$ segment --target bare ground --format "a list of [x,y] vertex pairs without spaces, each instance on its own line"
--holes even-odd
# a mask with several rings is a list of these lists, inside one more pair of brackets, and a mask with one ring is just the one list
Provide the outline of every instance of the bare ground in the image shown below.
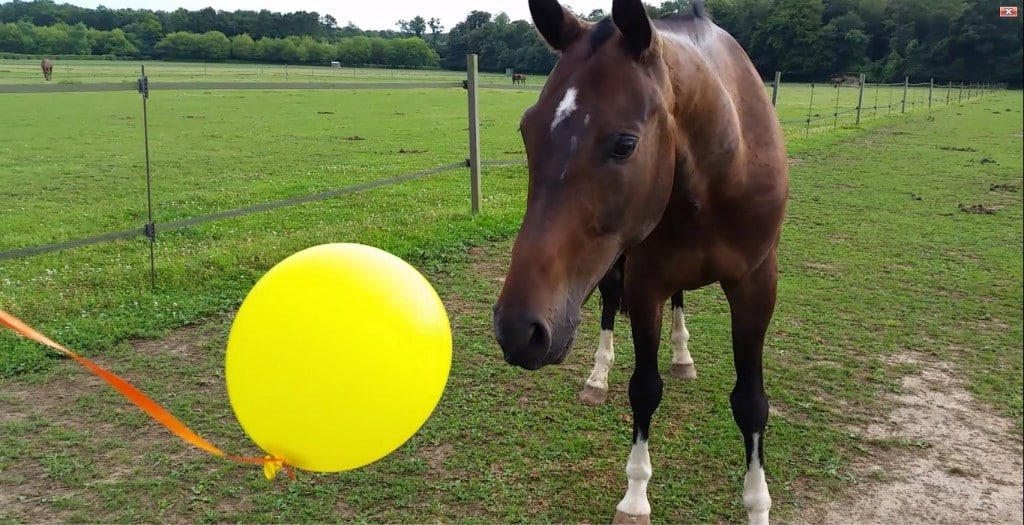
[[[977,401],[962,386],[948,364],[926,360],[922,355],[906,351],[890,359],[891,364],[911,364],[920,367],[920,374],[905,376],[900,393],[891,396],[897,407],[886,417],[853,430],[877,445],[867,459],[859,461],[855,467],[859,477],[840,498],[822,507],[808,509],[794,518],[794,523],[865,524],[1024,524],[1022,473],[1024,469],[1022,443],[1013,423]],[[912,444],[917,446],[884,446],[891,443]]]

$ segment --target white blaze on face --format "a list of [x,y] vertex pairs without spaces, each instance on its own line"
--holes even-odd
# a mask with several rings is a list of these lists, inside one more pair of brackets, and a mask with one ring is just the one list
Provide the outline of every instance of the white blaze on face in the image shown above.
[[564,96],[557,107],[551,124],[550,129],[553,132],[558,125],[572,114],[577,107],[576,102],[577,89],[574,87],[570,87],[566,91]]

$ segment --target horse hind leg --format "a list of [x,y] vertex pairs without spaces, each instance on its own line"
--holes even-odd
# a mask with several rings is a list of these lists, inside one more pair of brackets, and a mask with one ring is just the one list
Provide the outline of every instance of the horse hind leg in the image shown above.
[[695,365],[688,347],[690,335],[685,323],[683,297],[681,290],[671,296],[671,304],[672,320],[670,336],[673,347],[673,351],[671,363],[671,375],[686,380],[696,379]]
[[746,467],[742,500],[747,512],[750,525],[767,525],[772,501],[765,478],[763,444],[769,409],[769,403],[764,389],[762,360],[764,339],[774,310],[777,290],[777,263],[776,256],[773,252],[758,269],[739,282],[723,283],[722,287],[730,304],[732,327],[733,350],[736,373],[736,384],[729,398],[734,419],[742,434],[745,449]]
[[601,327],[599,345],[594,358],[594,365],[582,391],[579,395],[580,400],[585,404],[592,407],[600,406],[606,402],[608,391],[608,374],[615,360],[613,334],[615,316],[621,304],[622,287],[621,274],[614,267],[599,283],[599,290],[602,304]]

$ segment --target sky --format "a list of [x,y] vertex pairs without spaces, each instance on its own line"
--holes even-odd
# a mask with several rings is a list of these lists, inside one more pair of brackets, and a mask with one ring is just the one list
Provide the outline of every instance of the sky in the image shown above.
[[[385,29],[397,29],[395,22],[401,19],[410,19],[418,15],[428,20],[432,17],[439,18],[446,31],[463,19],[473,9],[496,14],[503,11],[513,20],[519,19],[530,20],[528,0],[437,0],[430,2],[418,0],[290,0],[286,2],[279,0],[65,0],[58,2],[94,8],[101,4],[109,8],[129,8],[173,11],[178,8],[198,10],[209,6],[217,10],[233,11],[238,9],[255,10],[265,9],[280,12],[307,11],[333,15],[343,27],[350,21],[362,29],[380,30]],[[563,4],[570,7],[575,12],[587,13],[599,8],[610,12],[611,0],[565,0]]]

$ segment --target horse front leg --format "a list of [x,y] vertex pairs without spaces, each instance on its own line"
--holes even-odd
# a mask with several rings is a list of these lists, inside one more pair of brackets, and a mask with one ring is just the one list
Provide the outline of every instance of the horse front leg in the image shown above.
[[613,333],[615,317],[622,301],[622,276],[620,267],[614,267],[602,278],[598,286],[602,304],[601,319],[601,328],[598,348],[595,353],[593,367],[579,396],[580,400],[585,404],[592,407],[600,406],[606,402],[608,393],[608,375],[611,367],[615,361]]
[[657,357],[661,328],[661,312],[666,298],[652,295],[638,297],[636,290],[627,289],[626,293],[630,295],[628,303],[636,361],[629,385],[629,396],[633,417],[632,446],[626,467],[627,483],[627,492],[617,506],[613,524],[643,524],[650,523],[651,508],[647,494],[647,488],[652,472],[648,446],[651,420],[661,401],[663,389],[663,382],[659,373]]
[[761,265],[742,280],[722,284],[731,312],[733,349],[736,380],[730,399],[734,419],[742,434],[746,458],[746,470],[743,493],[743,503],[746,508],[750,525],[768,525],[770,508],[772,503],[765,478],[763,444],[769,409],[769,403],[764,389],[762,360],[764,339],[775,307],[777,288],[777,260],[774,251]]

